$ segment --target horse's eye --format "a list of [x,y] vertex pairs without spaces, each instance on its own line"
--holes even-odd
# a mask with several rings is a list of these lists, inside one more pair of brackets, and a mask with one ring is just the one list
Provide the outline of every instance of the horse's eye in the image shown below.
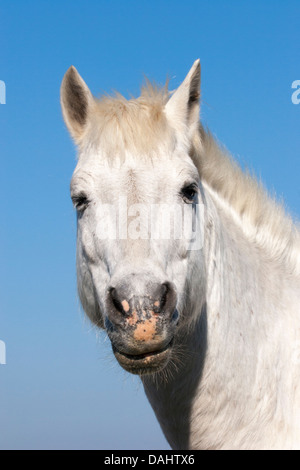
[[86,208],[87,207],[89,202],[87,196],[83,194],[80,194],[80,195],[72,197],[72,200],[75,207],[78,212],[83,212]]
[[188,185],[182,188],[181,192],[181,196],[186,203],[193,203],[195,200],[196,195],[198,191],[197,190],[197,185],[195,184],[190,184],[192,185]]

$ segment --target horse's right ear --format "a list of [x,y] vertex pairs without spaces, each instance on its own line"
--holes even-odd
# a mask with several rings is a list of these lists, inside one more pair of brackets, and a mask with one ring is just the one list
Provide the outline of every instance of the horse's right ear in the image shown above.
[[89,89],[77,71],[75,67],[71,66],[66,73],[63,79],[61,87],[61,106],[64,119],[69,131],[76,143],[79,143],[84,133],[88,119],[88,115],[94,101],[93,97]]
[[198,58],[194,63],[188,74],[183,82],[179,87],[172,95],[165,107],[166,113],[169,118],[177,128],[183,131],[187,129],[191,136],[193,134],[194,130],[198,128],[199,121],[200,99],[200,92],[201,72],[200,61]]

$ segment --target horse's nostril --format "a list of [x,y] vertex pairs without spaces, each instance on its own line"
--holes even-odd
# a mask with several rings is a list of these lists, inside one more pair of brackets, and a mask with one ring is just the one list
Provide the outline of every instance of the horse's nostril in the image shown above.
[[117,290],[114,288],[110,288],[109,293],[113,304],[117,311],[121,313],[122,315],[126,315],[126,312],[122,303],[119,299]]
[[160,310],[162,310],[166,304],[167,300],[168,293],[170,289],[168,283],[166,283],[162,285],[162,295],[160,301]]
[[112,322],[116,324],[124,324],[124,321],[128,321],[131,326],[138,321],[144,321],[147,316],[155,314],[155,319],[163,316],[165,320],[171,317],[176,306],[177,298],[175,288],[171,282],[157,283],[149,282],[140,288],[140,292],[135,291],[136,286],[132,283],[124,282],[108,289],[107,301],[108,313]]

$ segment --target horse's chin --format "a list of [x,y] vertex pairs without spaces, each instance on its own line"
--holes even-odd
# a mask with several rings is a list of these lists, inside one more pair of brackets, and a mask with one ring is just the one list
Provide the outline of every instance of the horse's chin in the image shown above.
[[133,355],[121,352],[112,344],[114,354],[117,360],[122,367],[127,371],[133,374],[139,375],[143,375],[156,373],[160,371],[165,368],[169,361],[171,354],[173,343],[173,339],[167,346],[162,349],[160,349],[142,354],[137,354]]

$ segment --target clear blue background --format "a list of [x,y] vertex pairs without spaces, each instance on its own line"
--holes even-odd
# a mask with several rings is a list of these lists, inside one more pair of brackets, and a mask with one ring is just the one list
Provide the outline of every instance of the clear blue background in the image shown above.
[[1,216],[0,239],[0,337],[7,345],[7,366],[0,366],[0,449],[88,448],[109,449],[162,449],[168,446],[147,402],[138,379],[128,375],[117,366],[102,333],[98,335],[82,315],[76,293],[75,262],[75,216],[69,197],[69,183],[75,163],[75,150],[62,121],[59,100],[59,88],[64,73],[71,64],[75,65],[95,95],[116,90],[126,95],[137,94],[144,74],[162,84],[169,75],[171,90],[178,86],[196,58],[200,57],[202,65],[202,119],[235,156],[259,175],[269,189],[284,197],[288,208],[294,214],[300,214],[299,172],[300,168],[300,106],[291,104],[292,82],[300,79],[300,0],[230,1],[219,0],[153,1],[55,0],[0,0],[0,77],[7,85],[7,105],[0,105],[0,143],[1,161],[0,176]]

